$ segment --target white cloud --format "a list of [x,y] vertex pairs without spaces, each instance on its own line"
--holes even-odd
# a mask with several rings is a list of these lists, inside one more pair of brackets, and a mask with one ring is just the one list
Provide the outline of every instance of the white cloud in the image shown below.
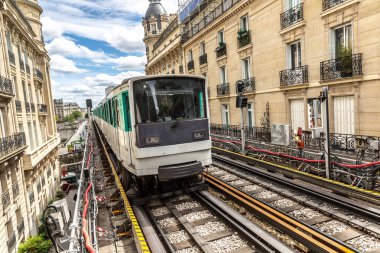
[[51,58],[51,70],[55,72],[62,73],[82,73],[87,72],[85,71],[87,70],[78,68],[73,61],[64,57],[60,55],[52,55]]
[[86,77],[80,81],[84,84],[94,86],[101,86],[105,87],[110,86],[115,86],[120,85],[123,80],[132,77],[145,75],[144,72],[136,71],[125,71],[127,72],[122,72],[116,75],[111,75],[102,73],[92,77]]

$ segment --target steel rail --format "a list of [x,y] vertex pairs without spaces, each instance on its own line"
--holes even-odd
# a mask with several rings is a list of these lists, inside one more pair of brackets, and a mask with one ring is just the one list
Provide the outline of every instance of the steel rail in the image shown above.
[[[299,178],[307,182],[315,184],[343,194],[349,194],[355,198],[367,201],[371,203],[379,205],[380,203],[380,192],[373,191],[350,185],[345,184],[345,183],[329,179],[308,173],[282,165],[267,161],[262,160],[249,156],[215,147],[212,148],[214,153],[232,158],[238,159],[238,160],[253,164],[257,164],[264,169],[273,170],[290,177]],[[217,158],[215,154],[213,154],[213,158]]]
[[206,173],[203,173],[205,180],[214,187],[227,195],[232,197],[251,209],[261,216],[265,218],[266,221],[278,227],[302,243],[310,249],[317,252],[336,253],[350,253],[355,251],[346,245],[342,244],[327,236],[290,217],[263,203],[218,179]]
[[144,235],[136,218],[133,210],[128,199],[123,187],[110,156],[108,152],[105,144],[103,141],[100,131],[97,126],[95,121],[93,121],[94,128],[103,149],[105,155],[113,173],[115,180],[117,186],[119,190],[124,203],[125,212],[128,216],[130,220],[132,225],[132,229],[136,244],[138,252],[143,253],[150,253],[151,251],[147,243]]
[[262,177],[281,184],[294,189],[304,192],[318,198],[326,201],[340,206],[369,218],[380,220],[380,209],[377,209],[370,206],[363,206],[363,203],[358,203],[357,201],[332,193],[328,192],[324,192],[317,189],[313,189],[293,180],[278,176],[264,171],[260,171],[251,166],[239,163],[240,162],[233,161],[227,158],[222,157],[214,155],[214,159],[221,161],[225,163],[246,171],[253,173]]

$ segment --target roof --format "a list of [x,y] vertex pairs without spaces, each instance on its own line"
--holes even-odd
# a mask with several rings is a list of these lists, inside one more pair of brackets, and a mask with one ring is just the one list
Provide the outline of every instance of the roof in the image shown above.
[[153,16],[158,19],[159,19],[160,15],[165,15],[167,14],[165,10],[160,2],[162,0],[149,0],[150,2],[150,4],[147,10],[145,15],[145,19],[149,19],[152,15]]

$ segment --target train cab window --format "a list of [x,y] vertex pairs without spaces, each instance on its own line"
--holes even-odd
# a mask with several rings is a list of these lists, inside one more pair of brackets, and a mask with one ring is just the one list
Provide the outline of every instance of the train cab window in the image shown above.
[[169,122],[180,120],[188,120],[205,118],[206,116],[205,86],[204,80],[192,78],[164,78],[162,79],[138,81],[134,83],[134,90],[136,121],[138,123],[146,123]]
[[115,98],[114,102],[115,106],[116,118],[115,116],[116,120],[116,124],[119,128],[120,126],[120,111],[119,102],[117,98]]

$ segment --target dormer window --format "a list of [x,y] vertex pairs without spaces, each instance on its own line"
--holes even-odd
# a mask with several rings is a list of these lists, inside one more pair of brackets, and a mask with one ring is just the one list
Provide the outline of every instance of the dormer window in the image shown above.
[[150,24],[150,30],[152,34],[157,34],[157,27],[156,23],[152,23],[154,24]]

